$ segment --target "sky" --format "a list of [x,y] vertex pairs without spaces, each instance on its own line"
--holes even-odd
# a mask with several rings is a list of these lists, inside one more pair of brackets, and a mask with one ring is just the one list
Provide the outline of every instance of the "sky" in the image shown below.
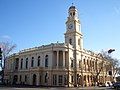
[[71,6],[73,2],[74,4],[78,10],[79,16],[80,21],[82,25],[82,29],[84,44],[84,48],[92,51],[99,52],[102,50],[106,51],[110,49],[115,49],[115,52],[112,53],[112,56],[116,58],[120,59],[120,37],[119,39],[120,33],[120,0],[0,0],[0,41],[8,41],[12,43],[17,45],[17,46],[14,51],[15,52],[19,52],[19,50],[21,50],[34,47],[58,42],[64,42],[64,34],[66,31],[66,27],[65,23],[67,19],[68,15],[68,10],[70,6]]

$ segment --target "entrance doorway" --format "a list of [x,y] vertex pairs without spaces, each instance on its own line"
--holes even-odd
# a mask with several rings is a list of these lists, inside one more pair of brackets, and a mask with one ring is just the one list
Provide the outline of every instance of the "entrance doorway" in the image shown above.
[[33,74],[33,85],[36,85],[36,74]]
[[13,85],[17,84],[18,76],[16,75],[14,75],[13,80]]

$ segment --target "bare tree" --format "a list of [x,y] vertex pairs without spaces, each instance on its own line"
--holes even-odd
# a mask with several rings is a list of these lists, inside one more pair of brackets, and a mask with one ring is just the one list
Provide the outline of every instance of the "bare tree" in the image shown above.
[[111,62],[112,69],[113,71],[112,70],[113,79],[115,79],[115,77],[118,73],[120,76],[120,68],[119,64],[120,64],[119,60],[116,58],[114,58],[110,55],[112,51],[116,51],[113,49],[111,49],[107,52],[103,51],[101,52],[104,58],[105,58]]
[[1,65],[0,66],[2,70],[1,69],[2,73],[2,81],[3,83],[4,73],[5,61],[7,58],[9,56],[16,46],[16,45],[9,42],[0,42],[0,47],[2,50],[2,56]]
[[[103,68],[107,67],[106,66],[105,63],[105,59],[103,57],[101,53],[99,53],[98,55],[97,53],[95,65],[95,70],[93,71],[92,69],[91,73],[93,76],[93,80],[95,85],[96,85],[100,84],[98,82],[98,77],[103,70]],[[99,60],[100,59],[102,60]]]
[[[98,83],[105,84],[103,82],[99,82],[98,77],[99,77],[101,73],[106,72],[113,69],[110,67],[112,66],[111,63],[111,61],[110,61],[101,54],[103,53],[100,53],[96,55],[95,69],[90,71],[92,72],[91,73],[93,77],[94,84],[96,85],[100,84]],[[110,66],[109,67],[109,68],[106,67]],[[94,67],[93,64],[92,66]]]

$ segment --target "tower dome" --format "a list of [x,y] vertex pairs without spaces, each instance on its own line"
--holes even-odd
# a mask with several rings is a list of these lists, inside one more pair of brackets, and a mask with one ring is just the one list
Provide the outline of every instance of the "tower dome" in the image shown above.
[[69,7],[68,11],[69,17],[73,18],[77,18],[78,16],[77,10],[75,6],[74,7],[73,5]]
[[76,9],[76,7],[72,5],[69,9],[69,10],[72,9]]

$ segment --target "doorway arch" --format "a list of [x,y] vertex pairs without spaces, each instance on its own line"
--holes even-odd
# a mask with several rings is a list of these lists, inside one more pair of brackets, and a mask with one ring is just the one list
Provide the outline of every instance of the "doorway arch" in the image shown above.
[[18,78],[17,74],[16,76],[15,74],[13,78],[13,83],[14,85],[17,84]]
[[36,74],[33,74],[33,85],[36,85]]

